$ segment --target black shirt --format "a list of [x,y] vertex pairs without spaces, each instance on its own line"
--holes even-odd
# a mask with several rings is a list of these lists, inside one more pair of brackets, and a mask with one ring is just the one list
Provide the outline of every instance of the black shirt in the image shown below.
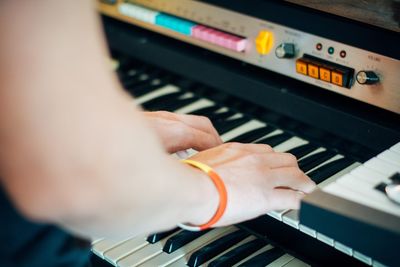
[[20,215],[9,201],[1,186],[0,187],[0,266],[9,267],[15,266],[44,267],[66,267],[74,266],[79,267],[88,266],[90,251],[89,242],[83,241],[76,238],[56,226],[31,222]]

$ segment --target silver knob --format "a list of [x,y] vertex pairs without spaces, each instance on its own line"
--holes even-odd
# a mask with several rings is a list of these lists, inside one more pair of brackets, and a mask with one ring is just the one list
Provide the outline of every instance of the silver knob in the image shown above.
[[375,84],[379,82],[379,78],[375,72],[371,71],[359,71],[356,76],[357,82],[360,84]]
[[275,51],[275,55],[279,58],[293,58],[295,55],[295,45],[292,43],[282,43],[277,47]]

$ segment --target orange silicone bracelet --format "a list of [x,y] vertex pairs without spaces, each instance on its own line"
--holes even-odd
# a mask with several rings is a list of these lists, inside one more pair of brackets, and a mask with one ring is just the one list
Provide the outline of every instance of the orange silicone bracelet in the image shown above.
[[217,210],[212,218],[206,223],[202,225],[196,226],[189,225],[185,224],[178,224],[181,228],[186,230],[193,231],[199,231],[207,229],[213,226],[223,215],[226,209],[227,203],[227,191],[224,183],[220,177],[212,168],[207,165],[197,161],[191,160],[181,160],[185,163],[195,167],[201,170],[207,174],[211,179],[216,187],[219,194],[219,205]]

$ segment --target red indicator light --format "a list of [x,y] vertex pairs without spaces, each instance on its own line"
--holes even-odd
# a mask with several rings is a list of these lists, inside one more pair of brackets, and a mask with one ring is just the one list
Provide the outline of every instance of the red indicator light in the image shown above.
[[342,50],[341,52],[340,50],[340,56],[341,58],[345,58],[346,56],[346,51]]
[[319,44],[316,44],[316,49],[320,51],[322,48],[323,47],[321,43],[317,43]]

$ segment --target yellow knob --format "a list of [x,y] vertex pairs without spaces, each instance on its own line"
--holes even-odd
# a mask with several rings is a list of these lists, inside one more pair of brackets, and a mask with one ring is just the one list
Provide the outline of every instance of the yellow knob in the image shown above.
[[273,35],[271,32],[263,30],[262,32],[261,30],[255,40],[256,48],[259,54],[264,55],[269,53],[273,46],[274,41],[273,39]]

